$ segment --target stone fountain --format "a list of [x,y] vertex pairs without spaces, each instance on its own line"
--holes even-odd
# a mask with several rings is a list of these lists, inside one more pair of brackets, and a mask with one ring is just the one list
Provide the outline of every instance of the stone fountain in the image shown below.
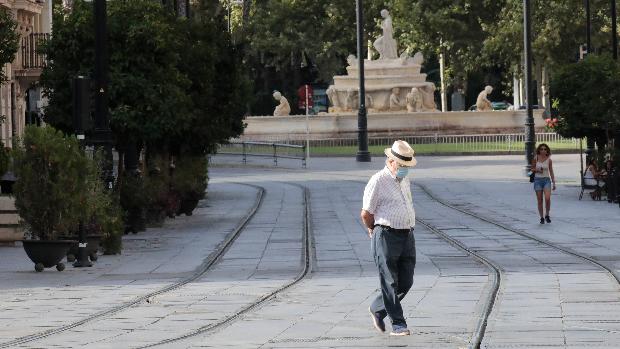
[[[366,106],[369,112],[396,112],[400,111],[423,112],[438,111],[434,99],[435,84],[426,81],[426,74],[420,73],[423,56],[419,51],[411,58],[405,51],[398,57],[396,51],[396,42],[392,36],[392,20],[387,10],[382,10],[381,14],[384,19],[382,23],[383,35],[374,42],[374,47],[381,56],[376,60],[365,59],[365,70]],[[329,86],[327,93],[330,100],[329,113],[348,113],[355,112],[359,105],[359,81],[358,60],[353,54],[348,57],[347,75],[334,77],[334,84]]]
[[[382,25],[382,34],[372,45],[379,54],[379,59],[365,61],[365,70],[366,106],[368,110],[367,127],[369,137],[398,137],[415,135],[463,134],[522,132],[526,113],[520,110],[506,111],[493,111],[483,106],[480,111],[464,111],[442,112],[437,109],[434,98],[435,84],[426,81],[426,74],[420,73],[423,57],[421,53],[417,53],[411,57],[405,52],[398,55],[396,42],[393,37],[392,20],[387,9],[380,12],[383,18]],[[274,95],[281,102],[272,116],[248,116],[245,120],[247,126],[241,139],[287,142],[293,140],[337,138],[356,138],[358,134],[359,81],[358,58],[350,54],[348,58],[347,75],[335,76],[333,84],[326,90],[330,103],[329,113],[320,113],[308,119],[302,115],[289,115],[280,112],[285,100],[282,96]],[[537,130],[542,130],[544,123],[541,110],[536,110],[535,122]],[[479,102],[488,101],[486,97],[490,91],[486,88],[479,97]]]

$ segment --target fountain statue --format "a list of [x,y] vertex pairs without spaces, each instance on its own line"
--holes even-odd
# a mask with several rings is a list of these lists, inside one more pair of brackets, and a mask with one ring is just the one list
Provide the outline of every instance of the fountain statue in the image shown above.
[[480,92],[477,98],[476,105],[476,110],[479,111],[489,111],[493,110],[492,105],[488,98],[488,97],[492,92],[493,88],[490,86],[486,86],[484,90]]
[[392,19],[389,14],[388,10],[384,9],[381,11],[381,15],[384,19],[381,24],[382,30],[383,35],[376,40],[373,45],[374,47],[380,55],[379,59],[393,59],[397,58],[397,45],[396,41],[393,37],[393,32]]
[[274,116],[287,116],[290,114],[291,110],[290,106],[287,99],[283,96],[281,94],[279,91],[274,91],[273,96],[275,100],[279,102],[279,105],[277,105],[274,111]]
[[[380,12],[383,19],[381,23],[382,35],[374,41],[373,47],[379,54],[379,59],[373,60],[365,59],[365,69],[366,106],[369,112],[425,112],[438,111],[434,100],[435,84],[426,81],[426,74],[420,73],[423,56],[419,51],[412,57],[405,51],[398,54],[397,43],[393,36],[392,19],[388,11],[384,9]],[[359,97],[359,88],[358,59],[363,59],[350,54],[347,59],[347,75],[335,76],[333,85],[329,86],[327,93],[331,105],[329,113],[349,113],[358,109]]]

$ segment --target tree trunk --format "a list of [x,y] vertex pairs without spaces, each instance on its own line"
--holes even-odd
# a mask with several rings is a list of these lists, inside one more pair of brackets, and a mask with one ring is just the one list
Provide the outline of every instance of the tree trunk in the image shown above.
[[242,7],[242,26],[244,30],[245,28],[249,22],[250,16],[251,4],[252,0],[243,0]]
[[542,69],[541,80],[542,78],[541,87],[542,94],[541,97],[542,101],[542,105],[545,109],[546,116],[551,116],[551,106],[549,94],[549,70],[547,66],[543,65]]
[[536,99],[534,100],[535,104],[537,104],[540,108],[543,104],[542,99],[543,92],[542,94],[542,69],[540,64],[536,63],[534,66],[534,79],[536,80],[535,87]]
[[441,92],[440,90],[441,96],[441,109],[442,113],[447,111],[447,94],[445,82],[445,58],[443,52],[441,52],[439,56],[440,66],[440,86]]

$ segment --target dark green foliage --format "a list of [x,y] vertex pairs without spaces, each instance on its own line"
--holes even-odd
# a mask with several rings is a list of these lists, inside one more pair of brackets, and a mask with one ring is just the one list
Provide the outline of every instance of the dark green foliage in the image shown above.
[[10,149],[5,147],[4,146],[1,141],[0,143],[0,177],[5,174],[8,169],[9,169],[10,161]]
[[144,213],[145,208],[148,202],[148,198],[145,191],[144,179],[141,176],[125,173],[118,179],[117,185],[119,192],[119,198],[123,214],[123,220],[128,228],[132,229],[135,232],[145,230]]
[[[272,94],[273,90],[279,90],[288,98],[295,113],[297,103],[296,89],[305,83],[329,83],[334,75],[345,73],[346,57],[350,54],[356,54],[355,2],[349,0],[321,1],[311,0],[291,1],[269,0],[253,2],[249,21],[236,38],[245,43],[244,48],[245,62],[250,67],[255,83],[256,99],[251,109],[252,114],[270,115],[277,103],[273,99]],[[377,2],[365,1],[366,19],[366,31],[374,33],[378,28],[372,19],[378,16],[383,5]]]
[[122,237],[124,229],[123,216],[119,201],[118,193],[114,192],[102,192],[99,196],[99,203],[98,208],[94,214],[93,220],[97,226],[96,227],[103,236],[101,243],[104,250],[104,254],[117,254],[121,253],[122,245]]
[[180,203],[177,212],[190,215],[199,201],[205,197],[208,180],[207,165],[207,156],[191,156],[185,155],[179,157],[175,162],[174,174],[172,179],[173,189],[177,193]]
[[179,68],[182,74],[190,80],[186,92],[192,102],[187,104],[186,115],[177,133],[170,137],[170,150],[174,153],[188,152],[202,154],[213,151],[217,143],[221,143],[244,132],[242,117],[247,108],[246,101],[251,96],[249,81],[242,68],[241,53],[230,44],[230,37],[221,31],[221,21],[208,12],[208,8],[200,6],[194,10],[196,15],[192,20],[179,22],[179,40],[188,44],[179,52],[181,56]]
[[554,105],[558,113],[558,133],[565,137],[589,137],[595,139],[600,144],[605,144],[615,129],[620,126],[618,110],[620,106],[620,65],[610,57],[605,55],[599,56],[592,55],[577,63],[569,64],[560,67],[553,76],[551,82],[551,88],[555,95]]
[[[148,172],[144,179],[144,190],[146,197],[146,212],[147,224],[157,226],[162,224],[166,216],[172,212],[176,212],[175,202],[171,202],[170,179],[169,165],[166,157],[160,156],[153,156],[148,162]],[[169,207],[171,205],[174,207]]]
[[95,198],[99,181],[95,162],[87,157],[80,147],[76,138],[63,136],[61,132],[51,127],[39,127],[27,126],[22,141],[13,150],[15,175],[19,178],[14,186],[15,204],[20,216],[32,237],[44,240],[52,240],[59,234],[66,234],[77,230],[79,221],[89,221],[95,210]]
[[17,26],[9,11],[0,6],[0,84],[6,81],[7,78],[4,74],[4,65],[13,61],[18,48],[19,40],[19,35],[16,30]]
[[[190,81],[178,69],[183,42],[177,38],[177,18],[161,8],[159,3],[147,0],[111,1],[108,6],[109,56],[109,101],[111,125],[117,137],[123,138],[132,136],[144,141],[159,141],[176,132],[180,132],[186,115],[185,108],[190,102],[185,93]],[[76,1],[72,12],[66,15],[60,7],[55,7],[54,34],[47,47],[47,53],[52,63],[43,72],[42,83],[50,102],[45,112],[46,121],[66,131],[71,132],[71,100],[70,79],[78,75],[90,75],[94,65],[94,38],[92,4]]]
[[[143,212],[148,209],[150,216],[158,220],[162,213],[176,212],[178,201],[170,190],[170,180],[168,173],[170,154],[206,154],[216,149],[217,144],[239,135],[243,130],[242,119],[249,93],[249,83],[241,68],[241,55],[233,48],[222,24],[222,17],[213,13],[214,3],[196,4],[191,19],[180,18],[161,6],[161,2],[146,0],[108,1],[109,103],[111,126],[118,149],[124,149],[123,145],[131,142],[147,149],[147,170],[143,178],[124,173],[119,180],[118,189],[126,223],[139,230],[143,225]],[[57,5],[54,11],[54,35],[45,49],[51,64],[45,68],[41,82],[50,104],[45,111],[45,121],[66,132],[72,134],[71,99],[70,79],[78,75],[91,76],[94,64],[94,39],[92,3],[75,1],[73,9],[69,14]],[[156,167],[161,171],[150,171]]]
[[[142,144],[158,144],[158,148],[187,149],[197,152],[204,152],[214,149],[215,144],[240,134],[243,128],[242,117],[245,107],[242,97],[247,95],[247,81],[239,68],[240,62],[230,44],[229,37],[220,32],[216,21],[209,15],[198,16],[190,20],[176,17],[173,13],[162,8],[161,3],[148,0],[114,1],[108,3],[109,59],[109,102],[111,125],[119,145],[130,139]],[[54,36],[45,49],[52,63],[43,71],[42,82],[50,102],[45,111],[45,121],[67,132],[71,132],[71,100],[70,79],[78,75],[91,75],[94,64],[94,44],[92,4],[76,1],[72,12],[67,14],[59,7],[55,8]]]
[[[92,211],[92,216],[84,225],[88,235],[97,235],[102,236],[101,243],[104,249],[104,254],[117,254],[121,252],[122,246],[122,237],[124,230],[122,211],[120,205],[118,192],[114,191],[110,191],[106,189],[103,181],[101,180],[102,176],[101,171],[98,170],[95,177],[92,180],[92,189],[88,204],[90,206],[89,210]],[[103,152],[97,152],[94,157],[96,163],[100,164],[103,157]]]

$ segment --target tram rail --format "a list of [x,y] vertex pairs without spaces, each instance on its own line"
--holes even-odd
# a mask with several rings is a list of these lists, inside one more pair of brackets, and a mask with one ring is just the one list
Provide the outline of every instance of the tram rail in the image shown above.
[[226,238],[221,242],[219,247],[209,256],[202,263],[191,275],[184,279],[138,297],[132,300],[96,313],[81,319],[77,321],[40,332],[17,338],[6,342],[0,343],[0,348],[12,348],[16,346],[40,340],[44,338],[66,332],[70,330],[86,324],[109,316],[151,300],[155,297],[172,291],[196,280],[210,270],[240,234],[258,210],[263,200],[265,189],[259,186],[242,183],[239,184],[257,189],[257,193],[255,202],[246,215]]
[[173,337],[143,346],[137,347],[139,349],[156,347],[176,342],[207,333],[213,331],[234,321],[244,315],[258,308],[274,298],[278,295],[302,281],[312,270],[312,237],[310,201],[310,194],[307,187],[294,183],[286,183],[303,189],[304,212],[303,233],[303,268],[294,280],[265,295],[230,315],[218,321],[199,328],[178,336]]

